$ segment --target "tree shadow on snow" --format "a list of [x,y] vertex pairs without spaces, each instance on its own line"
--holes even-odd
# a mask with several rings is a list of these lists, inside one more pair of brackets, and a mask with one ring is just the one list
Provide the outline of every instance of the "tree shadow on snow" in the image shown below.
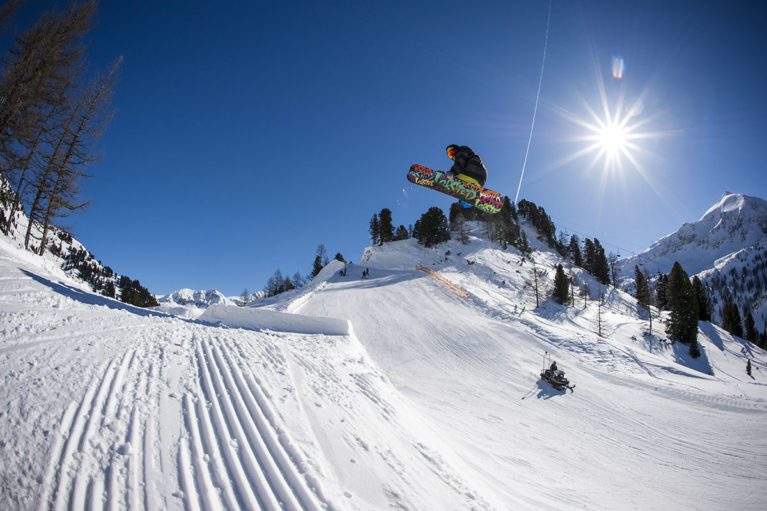
[[[380,271],[376,269],[370,269],[370,273],[369,277],[363,279],[360,275],[353,274],[351,271],[345,276],[336,275],[327,281],[336,284],[340,283],[342,284],[347,283],[357,289],[365,289],[389,286],[398,284],[412,280],[423,278],[432,278],[421,272],[413,270],[392,270]],[[355,273],[361,274],[361,270]]]
[[720,351],[724,351],[725,349],[724,342],[720,335],[714,327],[710,322],[699,322],[699,328]]
[[697,359],[692,357],[689,352],[689,346],[680,342],[673,343],[673,348],[675,356],[675,362],[688,368],[708,375],[714,375],[714,372],[704,347],[699,342],[700,355]]
[[116,310],[121,310],[141,316],[168,317],[166,314],[148,310],[94,294],[86,292],[80,289],[58,282],[54,282],[31,272],[24,270],[20,270],[27,276],[57,293],[84,304],[89,305],[103,306]]

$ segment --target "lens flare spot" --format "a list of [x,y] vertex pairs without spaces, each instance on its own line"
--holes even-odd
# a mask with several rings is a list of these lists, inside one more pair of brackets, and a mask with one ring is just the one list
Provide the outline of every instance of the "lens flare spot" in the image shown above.
[[625,69],[624,58],[620,55],[616,55],[612,57],[612,77],[615,79],[620,80],[623,78],[623,74]]

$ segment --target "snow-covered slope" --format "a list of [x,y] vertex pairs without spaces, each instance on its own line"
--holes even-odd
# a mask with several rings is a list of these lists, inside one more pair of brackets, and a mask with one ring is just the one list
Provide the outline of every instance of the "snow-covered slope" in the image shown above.
[[767,202],[761,199],[740,194],[725,193],[697,222],[683,225],[679,230],[659,240],[644,252],[621,261],[620,266],[627,282],[633,280],[635,264],[651,277],[659,272],[668,273],[677,260],[690,276],[697,275],[707,288],[712,304],[712,317],[715,322],[721,322],[723,306],[726,300],[734,301],[743,315],[750,310],[760,331],[767,327],[767,252]]
[[[71,279],[102,295],[113,297],[120,296],[127,287],[142,305],[151,305],[152,296],[138,281],[116,273],[109,267],[96,258],[85,246],[68,232],[56,226],[50,226],[43,257],[37,263],[49,269],[64,269]],[[12,215],[9,233],[0,232],[4,243],[16,248],[26,247],[36,253],[40,253],[42,227],[37,221],[31,223],[22,209]],[[0,199],[0,220],[3,221],[10,216],[11,205]],[[4,191],[8,194],[9,182],[0,174],[0,198],[3,198]]]
[[[60,271],[43,268],[37,259],[0,241],[0,373],[4,408],[0,418],[0,508],[299,509],[752,509],[762,507],[767,491],[757,475],[767,471],[767,354],[706,323],[701,324],[702,359],[689,360],[685,350],[647,332],[647,323],[637,318],[634,299],[619,291],[608,291],[576,271],[576,278],[589,284],[594,295],[607,291],[605,306],[578,296],[576,308],[563,308],[547,300],[535,310],[533,265],[543,272],[538,287],[550,291],[556,254],[536,251],[534,260],[474,238],[469,246],[453,242],[427,250],[408,240],[372,248],[342,277],[333,262],[308,286],[263,302],[267,309],[215,305],[207,319],[229,327],[165,316],[119,303],[81,289]],[[547,350],[576,385],[575,392],[557,392],[537,377]],[[754,361],[754,379],[745,374],[746,355]]]
[[740,311],[750,310],[755,320],[756,328],[761,331],[767,331],[767,238],[756,244],[733,253],[716,261],[713,268],[705,270],[697,276],[707,285],[712,296],[712,312],[714,321],[721,322],[722,316],[722,307],[726,298],[732,299],[738,306]]
[[762,199],[741,194],[725,193],[697,222],[684,224],[679,230],[660,239],[640,254],[624,259],[621,263],[624,275],[632,277],[635,264],[651,275],[660,272],[668,273],[675,261],[679,261],[689,275],[693,275],[713,267],[715,261],[755,244],[767,238],[767,202]]
[[[251,321],[248,329],[232,329],[183,320],[132,307],[85,291],[61,271],[48,271],[32,256],[0,240],[0,375],[5,406],[0,417],[0,509],[64,508],[229,509],[383,509],[396,500],[407,499],[444,508],[481,500],[457,472],[440,459],[441,442],[374,363],[349,328],[331,333],[326,320],[319,331],[299,334],[257,331],[275,324]],[[289,316],[304,326],[318,323],[316,319]]]

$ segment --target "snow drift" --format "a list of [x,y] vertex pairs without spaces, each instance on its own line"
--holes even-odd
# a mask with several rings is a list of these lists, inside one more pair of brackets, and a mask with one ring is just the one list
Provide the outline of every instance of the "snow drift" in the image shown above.
[[350,330],[348,320],[308,316],[267,310],[225,305],[212,305],[199,317],[200,321],[217,324],[225,325],[230,327],[298,333],[308,333],[328,335],[348,335]]

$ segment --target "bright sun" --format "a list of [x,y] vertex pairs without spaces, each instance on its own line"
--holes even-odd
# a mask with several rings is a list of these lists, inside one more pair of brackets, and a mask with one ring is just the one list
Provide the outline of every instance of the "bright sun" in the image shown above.
[[622,126],[614,123],[610,123],[602,129],[599,135],[600,139],[599,141],[603,149],[611,153],[617,153],[626,149],[627,135]]
[[565,167],[578,160],[585,159],[588,163],[575,167],[590,175],[595,170],[600,174],[599,187],[604,195],[607,186],[615,184],[626,185],[634,174],[639,176],[660,196],[662,189],[646,163],[659,157],[651,151],[659,147],[660,139],[678,136],[681,131],[650,129],[662,116],[662,112],[647,113],[646,104],[651,97],[651,89],[647,87],[631,100],[626,98],[623,83],[619,89],[612,87],[612,93],[608,95],[608,89],[597,69],[595,82],[598,94],[595,102],[581,98],[579,113],[555,104],[548,105],[556,114],[573,124],[577,128],[567,140],[577,144],[572,151],[566,153],[559,159],[550,164],[547,173]]
[[641,98],[627,108],[621,97],[613,107],[609,103],[603,88],[601,98],[601,109],[596,110],[585,104],[587,116],[579,116],[563,111],[564,116],[585,130],[583,135],[575,137],[575,141],[586,142],[585,146],[559,163],[563,164],[589,154],[593,155],[592,166],[601,164],[603,174],[617,173],[622,174],[626,171],[627,164],[644,174],[637,157],[643,151],[639,144],[642,139],[653,138],[659,134],[641,130],[648,120],[641,121],[637,118],[642,110]]
[[[662,147],[661,139],[679,136],[683,131],[676,129],[658,129],[657,122],[669,123],[668,115],[661,111],[648,112],[646,106],[657,103],[649,85],[631,99],[626,98],[627,84],[611,83],[609,90],[599,69],[595,66],[595,83],[598,95],[591,100],[581,97],[578,112],[553,103],[547,105],[553,112],[573,125],[569,135],[564,139],[575,144],[545,169],[546,174],[564,168],[578,171],[584,178],[597,177],[601,179],[588,182],[596,185],[595,192],[604,199],[609,187],[618,186],[624,192],[629,190],[628,184],[637,177],[643,180],[659,197],[663,197],[664,189],[653,174],[650,164],[659,160],[659,155],[653,152]],[[571,165],[578,160],[587,160],[576,165]]]

